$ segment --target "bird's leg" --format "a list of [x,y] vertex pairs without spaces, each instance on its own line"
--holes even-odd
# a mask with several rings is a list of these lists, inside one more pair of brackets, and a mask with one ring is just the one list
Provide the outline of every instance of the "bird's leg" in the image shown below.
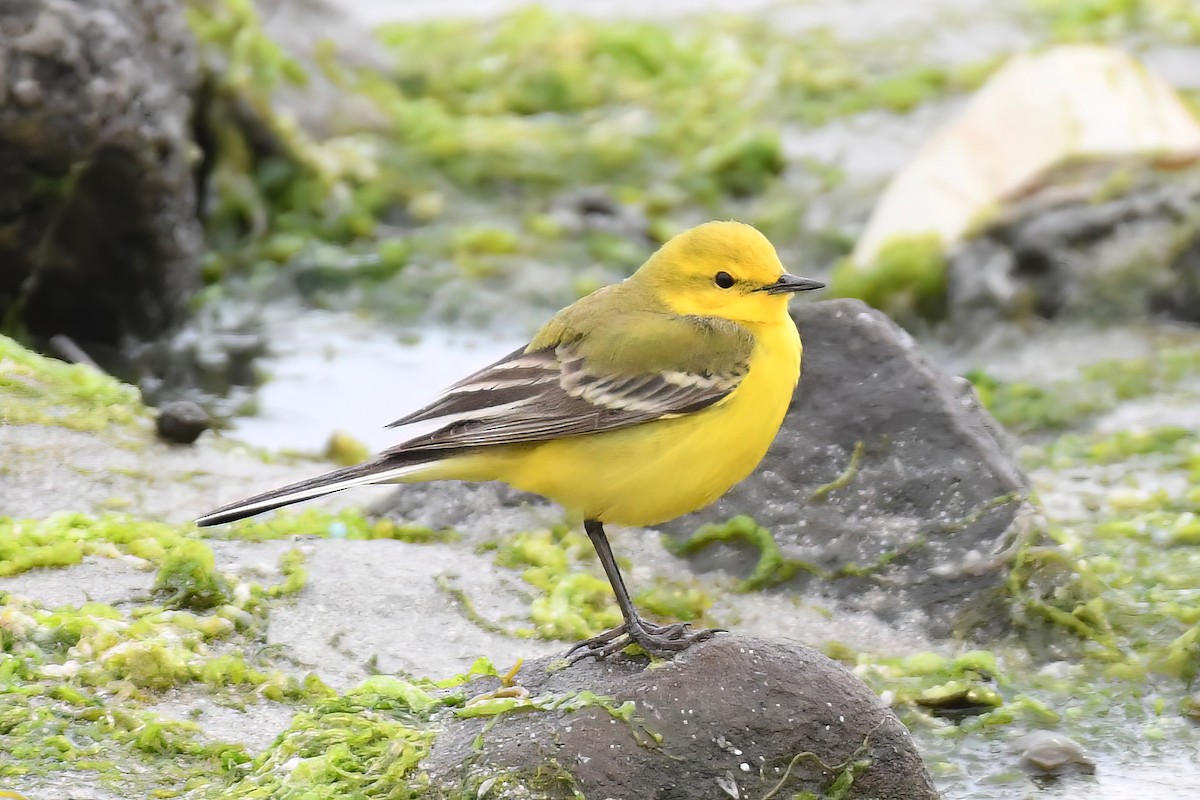
[[659,625],[645,621],[638,615],[627,590],[601,523],[594,520],[587,520],[584,525],[616,597],[624,622],[617,627],[574,645],[565,656],[572,662],[588,657],[601,659],[618,652],[635,643],[652,656],[668,656],[686,649],[693,644],[710,638],[718,632],[717,628],[690,632],[688,623]]

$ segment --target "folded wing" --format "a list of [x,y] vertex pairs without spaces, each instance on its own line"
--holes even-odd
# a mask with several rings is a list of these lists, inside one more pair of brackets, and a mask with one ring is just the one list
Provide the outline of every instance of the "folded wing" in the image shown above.
[[749,357],[722,365],[721,369],[692,370],[666,368],[651,372],[628,372],[591,369],[582,344],[578,340],[539,350],[519,350],[449,388],[435,402],[391,424],[395,428],[418,423],[445,422],[434,431],[411,439],[386,452],[391,453],[452,449],[456,450],[508,443],[524,443],[604,431],[701,410],[723,400],[738,386],[746,371]]

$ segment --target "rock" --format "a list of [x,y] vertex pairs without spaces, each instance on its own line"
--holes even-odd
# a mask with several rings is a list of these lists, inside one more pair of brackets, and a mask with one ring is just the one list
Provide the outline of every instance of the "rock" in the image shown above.
[[[990,415],[980,407],[969,385],[951,379],[917,349],[913,339],[885,316],[858,301],[838,300],[801,305],[793,312],[806,346],[801,380],[784,425],[759,470],[710,508],[663,526],[679,542],[700,527],[746,513],[771,532],[790,568],[781,564],[774,574],[789,590],[836,600],[847,609],[870,611],[889,621],[905,620],[937,637],[985,623],[1001,626],[1008,616],[1003,592],[1012,545],[1023,536],[1031,511],[1022,501],[1029,487]],[[758,555],[722,544],[691,557],[700,570],[723,568],[748,576]]]
[[0,18],[0,260],[0,313],[13,313],[37,337],[66,334],[92,353],[92,345],[111,346],[158,336],[183,314],[185,299],[198,284],[202,235],[195,204],[189,120],[195,68],[193,44],[181,3],[165,1],[101,0],[85,3],[26,0],[5,3]]
[[181,400],[167,403],[159,409],[156,421],[156,429],[159,436],[166,441],[179,444],[192,444],[211,424],[208,414],[194,402]]
[[[490,557],[453,544],[433,543],[415,544],[392,540],[360,541],[323,539],[310,541],[306,565],[309,576],[301,602],[273,608],[267,633],[268,643],[286,652],[291,660],[319,673],[328,684],[343,690],[374,673],[418,675],[451,675],[465,671],[483,653],[498,664],[509,664],[526,654],[564,653],[567,643],[519,638],[479,627],[449,590],[468,592],[503,629],[521,628],[528,613],[528,587],[516,574],[494,568]],[[233,544],[217,549],[219,558],[235,563],[246,563],[248,548]]]
[[1020,753],[1019,760],[1022,767],[1036,773],[1055,775],[1073,772],[1091,773],[1095,771],[1095,763],[1086,756],[1082,747],[1072,739],[1062,734],[1046,730],[1038,730],[1021,737],[1017,744]]
[[890,183],[872,213],[851,257],[838,265],[831,282],[834,293],[865,299],[910,326],[951,316],[950,337],[977,336],[991,321],[1072,314],[1108,320],[1114,312],[1137,319],[1152,311],[1166,311],[1186,320],[1199,315],[1200,285],[1196,267],[1182,255],[1200,239],[1200,223],[1191,212],[1200,193],[1200,122],[1163,79],[1121,50],[1077,44],[1013,58],[977,93],[964,112],[934,135]]
[[[950,257],[948,271],[948,302],[951,330],[965,336],[988,328],[990,322],[1033,316],[1048,319],[1136,320],[1160,312],[1185,321],[1200,322],[1200,224],[1193,211],[1200,202],[1200,168],[1171,172],[1126,168],[1115,171],[1110,163],[1058,170],[1046,179],[1046,186],[1011,205],[973,239],[961,245]],[[1120,195],[1104,200],[1105,186],[1120,183]]]
[[964,238],[981,217],[1038,182],[1047,170],[1070,161],[1148,156],[1161,161],[1189,161],[1200,157],[1200,124],[1168,83],[1125,52],[1106,46],[1071,44],[1013,58],[983,86],[962,114],[932,137],[908,166],[895,176],[877,205],[853,253],[852,262],[865,267],[871,264],[892,238],[935,233],[947,248]]
[[[534,710],[447,721],[422,769],[429,772],[433,793],[494,799],[519,781],[528,798],[579,797],[674,800],[726,800],[730,798],[793,797],[805,792],[824,797],[837,787],[837,797],[916,800],[939,797],[904,725],[846,667],[798,645],[721,635],[651,669],[644,660],[623,659],[598,664],[587,660],[559,670],[548,657],[524,664],[505,694],[537,698],[542,705],[561,704],[566,710]],[[479,679],[463,688],[469,698],[501,689],[499,680]]]

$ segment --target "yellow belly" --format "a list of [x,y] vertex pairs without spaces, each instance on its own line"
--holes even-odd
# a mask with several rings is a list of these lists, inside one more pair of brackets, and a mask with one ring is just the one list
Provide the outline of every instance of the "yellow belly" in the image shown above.
[[624,525],[654,525],[688,513],[714,501],[756,469],[778,431],[793,394],[799,373],[800,351],[799,339],[790,321],[779,330],[756,334],[756,345],[746,377],[725,400],[701,412],[597,434],[572,437],[527,446],[504,448],[461,459],[439,476],[471,480],[499,480],[521,490],[538,493],[589,519]]

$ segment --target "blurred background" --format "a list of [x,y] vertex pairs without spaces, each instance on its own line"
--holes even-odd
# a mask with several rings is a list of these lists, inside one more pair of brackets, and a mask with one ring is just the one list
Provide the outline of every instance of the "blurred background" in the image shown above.
[[[850,650],[831,649],[898,705],[971,674],[1005,696],[951,700],[992,717],[966,732],[920,710],[911,724],[947,797],[1196,797],[1200,651],[1200,127],[1200,6],[1193,0],[870,0],[526,2],[503,0],[96,0],[0,2],[0,539],[0,575],[20,578],[97,553],[91,544],[58,560],[44,548],[64,540],[122,542],[122,536],[54,515],[120,513],[177,526],[212,504],[313,471],[315,458],[350,463],[394,442],[384,427],[458,378],[521,345],[557,308],[630,273],[670,236],[708,219],[741,219],[765,232],[792,273],[828,281],[823,298],[856,298],[889,315],[948,376],[964,378],[1027,473],[1050,547],[1071,581],[1038,585],[1037,614],[1052,631],[1006,645],[999,663],[960,658],[971,648],[864,626]],[[1021,761],[1016,730],[1061,729],[1083,742]],[[746,599],[736,614],[764,627],[780,609]],[[147,443],[151,425],[166,442],[198,443],[193,451]],[[671,557],[638,550],[638,558],[667,573]],[[118,545],[121,554],[161,566],[162,556]],[[421,668],[462,668],[462,654]]]
[[[814,2],[637,4],[189,3],[185,18],[133,4],[110,52],[84,38],[75,45],[115,64],[36,91],[49,95],[22,102],[22,84],[48,66],[11,56],[4,206],[10,209],[0,293],[8,329],[46,352],[65,345],[140,388],[150,403],[192,399],[250,443],[313,449],[341,428],[374,447],[387,443],[378,424],[427,399],[446,381],[520,344],[553,310],[634,270],[654,247],[680,230],[710,218],[737,218],[762,228],[794,272],[832,279],[834,295],[863,297],[917,333],[945,342],[1009,349],[1005,325],[1031,333],[1043,319],[1101,321],[1196,317],[1196,268],[1185,257],[1194,238],[1194,178],[1156,170],[1153,161],[1187,163],[1198,145],[1193,110],[1200,85],[1195,6],[1186,1]],[[1141,60],[1112,64],[1112,54],[1070,50],[1011,76],[970,120],[959,119],[974,93],[1017,52],[1044,52],[1062,42],[1114,43]],[[1034,194],[1044,206],[1077,205],[1049,231],[1028,231]],[[14,54],[54,48],[56,31],[39,25],[10,41]],[[1079,207],[1131,194],[1151,199],[1102,213]],[[948,255],[968,232],[998,234],[964,255]],[[963,371],[994,361],[987,348],[956,363]],[[877,206],[882,191],[906,164],[913,174]],[[1081,174],[1058,174],[1081,161],[1093,164]],[[1135,86],[1144,65],[1156,84]],[[1121,69],[1123,85],[1096,78]]]

